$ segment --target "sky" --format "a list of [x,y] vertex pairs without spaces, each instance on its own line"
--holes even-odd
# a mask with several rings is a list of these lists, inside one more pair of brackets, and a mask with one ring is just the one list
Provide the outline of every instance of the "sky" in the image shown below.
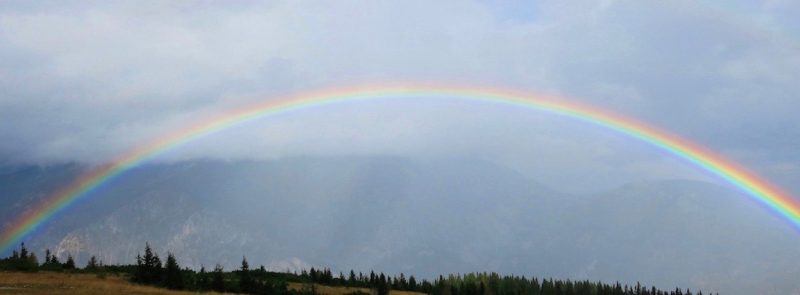
[[[476,85],[527,92],[560,95],[632,117],[680,135],[736,161],[796,195],[800,195],[800,115],[800,84],[800,5],[793,1],[565,1],[537,2],[509,1],[315,1],[228,2],[223,6],[210,1],[82,2],[54,5],[50,2],[6,1],[0,4],[0,162],[5,165],[79,163],[95,166],[172,130],[180,129],[227,110],[289,94],[356,85],[415,82]],[[383,154],[416,157],[476,157],[504,164],[552,186],[571,192],[597,191],[628,182],[651,179],[710,179],[704,172],[653,148],[607,130],[533,111],[472,103],[435,102],[419,98],[407,102],[336,105],[267,118],[203,138],[159,157],[152,161],[179,161],[204,158],[231,159],[271,159],[303,155]]]

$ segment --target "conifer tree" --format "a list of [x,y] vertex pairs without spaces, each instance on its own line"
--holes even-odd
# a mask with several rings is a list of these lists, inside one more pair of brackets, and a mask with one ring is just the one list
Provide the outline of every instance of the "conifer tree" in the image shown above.
[[241,291],[247,293],[252,293],[256,291],[255,285],[249,270],[249,265],[244,255],[239,273],[240,278],[239,283]]
[[356,285],[356,276],[354,270],[351,269],[350,273],[348,278],[347,285],[351,287],[355,287]]
[[68,256],[67,260],[64,265],[64,269],[70,270],[74,270],[76,268],[74,259],[72,255],[70,254],[68,254]]
[[38,261],[34,253],[29,252],[23,241],[20,246],[20,251],[18,255],[11,255],[18,258],[11,259],[15,269],[21,271],[36,271],[38,267]]
[[89,260],[85,269],[88,271],[97,271],[99,268],[99,264],[97,259],[95,256],[91,256]]
[[201,267],[197,277],[197,288],[201,291],[207,290],[210,286],[209,287],[209,282],[206,271],[203,264]]
[[31,252],[28,256],[27,260],[24,262],[25,266],[25,270],[30,271],[35,271],[37,270],[39,265],[37,257],[35,254]]
[[61,264],[58,260],[56,255],[52,253],[49,249],[47,249],[44,264],[43,262],[42,267],[44,267],[48,270],[58,270],[62,269],[62,265]]
[[226,287],[225,284],[223,268],[221,265],[217,264],[214,270],[211,284],[211,288],[215,291],[220,292],[225,292]]
[[23,260],[27,259],[28,257],[28,253],[29,253],[23,241],[21,244],[20,254],[20,258]]
[[144,283],[146,270],[145,269],[143,259],[140,253],[137,253],[136,260],[136,268],[135,272],[133,276],[133,281],[141,283]]
[[312,268],[309,271],[309,275],[312,282],[317,283],[319,282],[319,280],[317,272],[314,267],[310,267]]
[[168,252],[167,260],[166,262],[165,269],[164,284],[167,288],[172,289],[179,290],[184,288],[184,284],[183,279],[180,268],[174,255]]
[[381,273],[378,280],[377,287],[377,294],[380,295],[388,295],[389,293],[389,284],[387,281],[386,276],[382,273]]
[[146,243],[144,256],[137,255],[137,263],[136,272],[134,276],[134,281],[145,284],[160,284],[162,281],[162,267],[161,262],[157,254],[152,249],[148,243]]

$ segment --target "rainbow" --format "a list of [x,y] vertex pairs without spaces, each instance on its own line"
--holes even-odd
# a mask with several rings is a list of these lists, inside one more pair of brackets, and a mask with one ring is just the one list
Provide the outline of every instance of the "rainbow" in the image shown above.
[[223,113],[194,125],[162,136],[123,155],[105,165],[96,167],[13,221],[0,236],[1,248],[6,252],[57,214],[113,178],[120,175],[153,157],[187,142],[224,129],[272,115],[345,102],[399,99],[415,97],[457,99],[506,105],[536,110],[563,116],[613,130],[642,141],[685,160],[729,183],[757,201],[765,205],[788,221],[796,228],[800,228],[800,206],[793,198],[768,182],[733,162],[677,136],[635,120],[588,105],[553,96],[533,95],[506,90],[473,87],[429,85],[376,86],[339,89],[289,96],[278,99],[272,99]]

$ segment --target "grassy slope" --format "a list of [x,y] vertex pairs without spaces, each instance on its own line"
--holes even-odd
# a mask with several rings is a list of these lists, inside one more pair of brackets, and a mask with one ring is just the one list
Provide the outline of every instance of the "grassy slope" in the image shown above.
[[[361,292],[371,294],[376,294],[367,288],[361,288],[339,287],[328,286],[322,285],[316,285],[316,291],[318,294],[329,295],[342,295],[357,292]],[[394,291],[390,291],[390,295],[424,295],[425,293],[414,292],[406,291],[396,291],[392,290]],[[294,290],[300,290],[303,288],[303,284],[297,283],[289,283],[289,289]]]
[[124,277],[113,275],[109,275],[104,278],[100,278],[94,274],[65,273],[43,272],[34,273],[0,272],[0,294],[115,294],[194,294],[190,292],[178,292],[152,287],[133,284],[129,282]]
[[[109,274],[103,279],[94,274],[90,274],[43,272],[34,273],[0,272],[0,294],[130,294],[196,294],[192,292],[181,292],[146,286],[131,284],[125,277]],[[363,288],[356,288],[336,287],[316,285],[317,294],[330,295],[342,295],[358,291],[371,293],[369,289]],[[421,295],[422,293],[399,291],[392,291],[390,295]],[[289,288],[294,289],[301,289],[303,284],[290,283]],[[203,294],[217,294],[211,292]]]

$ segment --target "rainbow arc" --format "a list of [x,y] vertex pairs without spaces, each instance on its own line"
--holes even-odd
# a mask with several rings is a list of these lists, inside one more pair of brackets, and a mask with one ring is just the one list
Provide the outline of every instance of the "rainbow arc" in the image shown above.
[[506,105],[541,111],[582,121],[624,134],[685,160],[697,167],[718,177],[769,208],[791,223],[796,228],[800,229],[800,205],[789,195],[767,181],[735,163],[692,142],[634,119],[624,117],[597,107],[552,96],[534,95],[499,89],[455,86],[425,85],[406,85],[402,86],[374,86],[329,90],[266,100],[260,103],[223,113],[193,125],[156,138],[152,141],[134,149],[105,165],[99,166],[84,174],[67,186],[51,195],[33,209],[17,217],[0,235],[0,250],[7,251],[55,216],[77,201],[90,195],[93,190],[153,157],[180,145],[209,134],[221,131],[227,128],[273,115],[346,102],[405,99],[411,97],[440,97]]

